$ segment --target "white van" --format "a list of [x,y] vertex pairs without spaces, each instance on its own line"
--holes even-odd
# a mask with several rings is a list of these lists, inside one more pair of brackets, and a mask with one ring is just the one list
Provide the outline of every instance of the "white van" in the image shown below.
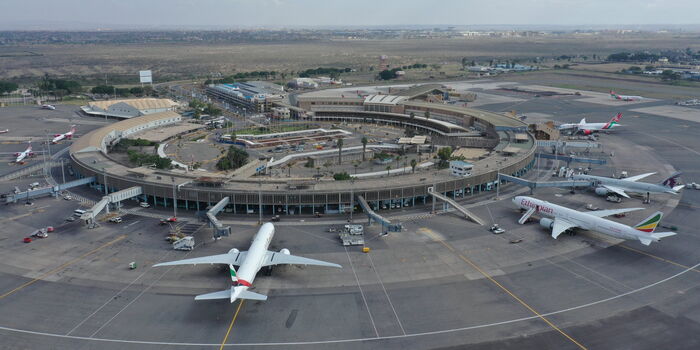
[[86,213],[86,211],[81,209],[78,209],[74,210],[74,215],[78,216],[79,217]]

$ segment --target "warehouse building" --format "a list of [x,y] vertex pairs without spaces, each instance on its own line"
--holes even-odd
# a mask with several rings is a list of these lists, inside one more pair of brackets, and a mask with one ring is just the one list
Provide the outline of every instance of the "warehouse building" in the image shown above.
[[210,85],[206,88],[206,92],[209,96],[245,109],[251,112],[270,112],[274,102],[282,102],[285,97],[284,88],[277,84],[260,81],[252,81],[238,83]]

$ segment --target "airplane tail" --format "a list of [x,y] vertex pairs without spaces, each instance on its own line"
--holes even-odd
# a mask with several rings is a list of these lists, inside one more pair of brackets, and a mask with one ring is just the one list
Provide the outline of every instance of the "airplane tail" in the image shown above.
[[651,234],[649,238],[641,237],[639,239],[641,243],[648,246],[653,241],[658,241],[662,238],[668,237],[676,235],[676,233],[674,232],[656,232]]
[[232,281],[232,282],[234,285],[238,283],[238,280],[236,271],[235,267],[231,264],[229,264],[229,268]]
[[676,190],[677,184],[678,184],[677,179],[682,173],[680,172],[676,172],[661,182],[659,185],[670,188]]
[[612,90],[609,91],[609,92],[612,98],[613,97],[615,99],[619,99],[619,96]]
[[260,294],[252,292],[245,290],[249,287],[241,286],[232,286],[230,290],[225,290],[204,294],[195,296],[195,300],[213,300],[228,299],[232,302],[238,299],[260,300],[263,301],[267,299],[267,296]]
[[586,124],[586,119],[584,118],[583,117],[579,123],[580,124]]
[[658,225],[664,213],[658,211],[653,214],[636,225],[634,227],[636,230],[648,233],[652,235],[655,229]]
[[611,119],[611,122],[618,123],[621,121],[623,115],[621,114],[623,113],[618,113],[616,116]]

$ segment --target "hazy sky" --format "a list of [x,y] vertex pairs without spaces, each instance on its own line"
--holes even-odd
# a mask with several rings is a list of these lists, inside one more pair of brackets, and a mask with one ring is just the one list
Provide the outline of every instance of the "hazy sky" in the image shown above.
[[92,29],[99,26],[110,27],[182,27],[209,26],[245,27],[258,26],[329,26],[368,25],[481,25],[485,24],[538,25],[601,25],[613,27],[631,24],[700,24],[700,0],[500,0],[436,0],[243,0],[0,0],[0,29],[26,29],[31,26],[43,29]]

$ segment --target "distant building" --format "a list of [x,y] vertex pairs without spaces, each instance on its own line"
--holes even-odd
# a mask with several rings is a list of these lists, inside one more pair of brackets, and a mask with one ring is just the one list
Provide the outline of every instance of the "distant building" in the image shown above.
[[289,85],[295,88],[310,89],[315,89],[319,87],[319,83],[310,78],[297,78],[289,82]]
[[282,101],[285,97],[285,92],[283,87],[277,84],[261,81],[253,81],[240,83],[209,85],[206,89],[206,93],[211,97],[219,99],[245,109],[251,112],[271,112],[272,103]]
[[456,160],[458,161],[450,161],[450,171],[453,176],[467,177],[472,175],[473,164],[467,162]]
[[145,115],[169,111],[173,111],[177,108],[178,104],[170,99],[144,98],[136,99],[124,99],[101,101],[97,101],[89,102],[87,106],[82,106],[81,109],[85,114],[96,116],[104,116],[123,119],[128,119]]

